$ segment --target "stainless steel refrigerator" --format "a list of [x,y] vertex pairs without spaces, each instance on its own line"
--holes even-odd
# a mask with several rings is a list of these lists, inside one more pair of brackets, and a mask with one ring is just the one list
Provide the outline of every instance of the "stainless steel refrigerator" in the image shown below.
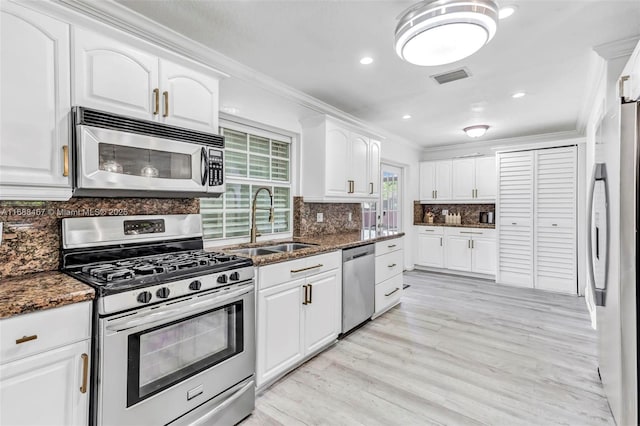
[[589,237],[591,291],[595,298],[598,342],[598,371],[614,418],[618,426],[637,425],[639,420],[638,411],[638,317],[639,310],[636,250],[637,246],[638,211],[639,143],[640,101],[627,102],[621,99],[603,119],[600,130],[605,152],[599,156],[594,168],[590,194]]

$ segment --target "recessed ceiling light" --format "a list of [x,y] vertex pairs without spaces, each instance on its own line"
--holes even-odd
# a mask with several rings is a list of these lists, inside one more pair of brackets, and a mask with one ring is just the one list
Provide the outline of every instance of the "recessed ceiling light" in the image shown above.
[[406,120],[410,119],[412,116],[408,114],[406,114],[401,117],[405,120]]
[[505,6],[499,10],[499,14],[498,15],[499,19],[505,19],[511,16],[515,13],[516,9],[516,6]]
[[526,94],[525,92],[517,92],[512,95],[512,98],[516,99],[521,98],[527,95]]
[[369,57],[364,57],[360,59],[360,63],[364,65],[368,65],[372,63],[373,63],[373,58]]
[[221,109],[223,112],[234,115],[238,115],[240,113],[240,109],[236,107],[232,106],[223,106]]
[[436,1],[425,1],[412,6],[401,14],[395,33],[395,50],[399,57],[412,64],[423,66],[434,66],[452,63],[472,55],[490,41],[496,33],[498,17],[498,6],[494,0],[476,0],[472,2],[463,0],[438,0]]
[[464,131],[467,135],[468,136],[472,138],[477,138],[483,136],[489,128],[491,126],[485,125],[473,125],[475,126],[470,126],[463,129]]

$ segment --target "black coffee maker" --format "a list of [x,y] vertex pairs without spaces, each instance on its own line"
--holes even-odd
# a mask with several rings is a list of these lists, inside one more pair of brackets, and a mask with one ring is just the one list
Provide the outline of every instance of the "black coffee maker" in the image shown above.
[[488,224],[493,224],[494,222],[494,212],[490,211],[492,212],[480,212],[479,215],[479,223]]

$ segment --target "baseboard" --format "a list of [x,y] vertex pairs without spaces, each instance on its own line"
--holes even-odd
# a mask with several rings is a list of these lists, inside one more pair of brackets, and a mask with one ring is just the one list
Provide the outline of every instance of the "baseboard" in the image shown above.
[[448,275],[460,276],[467,277],[483,279],[493,281],[495,282],[497,276],[493,275],[475,273],[473,272],[461,271],[443,268],[435,268],[416,265],[413,271],[418,271],[433,272]]

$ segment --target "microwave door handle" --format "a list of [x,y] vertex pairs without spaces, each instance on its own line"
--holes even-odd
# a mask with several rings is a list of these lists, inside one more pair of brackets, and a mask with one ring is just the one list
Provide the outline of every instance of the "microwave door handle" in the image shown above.
[[208,157],[206,150],[203,146],[201,149],[201,182],[202,186],[206,186],[208,178],[209,169],[208,164],[209,164]]

